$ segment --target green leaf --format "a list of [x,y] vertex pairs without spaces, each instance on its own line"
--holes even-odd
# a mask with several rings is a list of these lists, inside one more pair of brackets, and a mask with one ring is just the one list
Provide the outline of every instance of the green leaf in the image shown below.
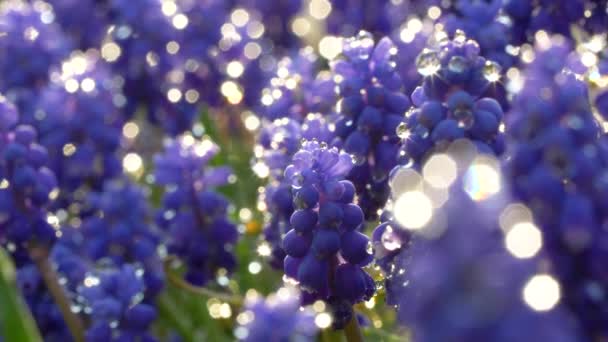
[[37,342],[42,341],[39,333],[30,314],[18,293],[15,286],[15,270],[7,254],[0,247],[0,332],[4,337],[4,341]]

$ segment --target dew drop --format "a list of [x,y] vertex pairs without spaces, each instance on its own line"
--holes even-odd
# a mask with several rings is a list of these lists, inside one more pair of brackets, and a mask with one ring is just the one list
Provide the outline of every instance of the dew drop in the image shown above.
[[354,164],[359,166],[364,164],[366,161],[366,156],[357,154],[352,154],[351,157]]
[[400,238],[396,233],[391,226],[387,226],[381,237],[381,241],[384,248],[389,251],[393,251],[401,247],[402,243]]
[[429,132],[428,128],[422,125],[417,125],[414,129],[414,133],[424,139],[426,139],[429,135],[430,132]]
[[300,173],[298,173],[293,176],[292,185],[293,188],[298,189],[302,187],[304,182],[304,178],[302,174]]
[[454,42],[460,45],[464,44],[466,42],[467,38],[465,32],[462,30],[458,29],[454,34]]
[[461,56],[452,56],[448,64],[448,69],[453,72],[456,73],[461,73],[465,71],[467,67],[467,62],[465,58]]
[[409,137],[410,133],[410,132],[406,123],[404,121],[397,126],[396,131],[397,136],[402,139],[406,139]]
[[371,241],[368,241],[367,245],[366,246],[366,250],[367,254],[373,255],[373,245]]
[[433,75],[437,73],[441,67],[440,61],[437,53],[438,52],[426,49],[416,58],[416,66],[419,73],[423,76],[429,76]]
[[501,74],[501,68],[499,64],[495,62],[491,61],[486,61],[482,72],[485,79],[490,82],[496,82],[500,80]]
[[458,122],[458,126],[465,129],[470,129],[474,124],[474,115],[472,111],[468,109],[464,109],[462,110],[458,110],[454,111],[454,117],[457,121]]

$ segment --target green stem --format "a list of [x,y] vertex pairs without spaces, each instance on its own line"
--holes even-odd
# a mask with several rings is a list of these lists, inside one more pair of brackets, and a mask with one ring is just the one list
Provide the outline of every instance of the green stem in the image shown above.
[[85,341],[83,321],[71,310],[71,303],[66,294],[63,288],[59,283],[59,278],[55,270],[49,260],[49,252],[47,248],[42,246],[37,246],[33,244],[28,249],[30,257],[34,262],[51,296],[61,312],[64,320],[75,342],[83,342]]
[[345,327],[343,331],[347,342],[362,342],[364,341],[363,337],[358,321],[356,312],[353,312],[353,314],[350,320]]
[[171,326],[176,329],[179,334],[187,341],[193,341],[195,340],[191,332],[192,330],[188,325],[183,317],[178,317],[182,314],[175,306],[165,295],[159,297],[157,301],[157,305],[159,312],[163,317],[165,319],[171,322]]
[[220,300],[234,305],[239,306],[243,304],[243,300],[240,296],[214,291],[207,288],[193,285],[186,281],[176,274],[172,272],[169,262],[165,262],[165,271],[167,279],[170,283],[176,287],[194,294],[212,298],[216,298]]

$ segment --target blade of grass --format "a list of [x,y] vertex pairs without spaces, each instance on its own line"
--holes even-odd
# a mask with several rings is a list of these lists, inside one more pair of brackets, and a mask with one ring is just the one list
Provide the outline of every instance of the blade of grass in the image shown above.
[[4,341],[41,342],[42,340],[35,324],[29,312],[18,293],[15,286],[15,271],[11,262],[7,254],[0,247],[0,332],[4,337]]

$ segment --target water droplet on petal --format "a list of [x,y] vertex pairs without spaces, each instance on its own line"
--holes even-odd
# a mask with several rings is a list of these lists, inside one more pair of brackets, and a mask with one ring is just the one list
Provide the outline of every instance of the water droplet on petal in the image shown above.
[[457,121],[458,122],[458,126],[465,129],[470,129],[473,125],[475,120],[474,119],[474,115],[472,111],[468,109],[464,109],[462,110],[458,110],[454,111],[454,117]]
[[437,73],[441,67],[440,61],[437,53],[438,52],[426,49],[416,58],[416,66],[419,73],[423,76],[429,76],[433,75]]
[[366,248],[366,250],[367,254],[368,254],[372,255],[373,253],[373,245],[371,241],[368,241]]
[[406,139],[409,137],[410,133],[410,132],[406,123],[404,121],[397,126],[396,131],[397,136],[402,139]]
[[450,60],[448,64],[448,66],[449,70],[455,73],[461,73],[465,71],[467,67],[467,62],[465,58],[461,56],[453,56]]
[[460,45],[465,43],[467,39],[465,32],[462,30],[458,29],[454,34],[454,42]]
[[390,251],[393,251],[401,247],[402,243],[400,238],[396,233],[391,226],[387,226],[381,237],[381,241],[384,248]]
[[366,156],[357,154],[352,154],[351,157],[354,164],[359,166],[364,164],[366,161]]
[[501,74],[501,68],[499,64],[495,62],[491,61],[486,61],[482,72],[485,79],[490,82],[496,82],[500,80]]

